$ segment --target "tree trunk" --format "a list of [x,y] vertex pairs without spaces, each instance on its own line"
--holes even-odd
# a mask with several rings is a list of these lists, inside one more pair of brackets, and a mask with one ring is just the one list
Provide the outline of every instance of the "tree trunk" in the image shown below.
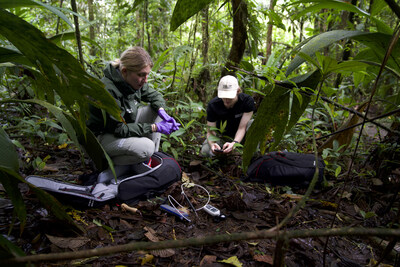
[[241,61],[245,51],[247,38],[247,20],[248,14],[247,5],[244,0],[231,0],[233,16],[233,32],[231,49],[224,69],[222,71],[222,77],[229,74],[233,74],[236,72],[230,67],[238,66]]
[[[94,15],[93,4],[93,0],[89,0],[87,1],[88,5],[88,18],[90,22],[94,21]],[[89,36],[90,40],[94,40],[95,38],[94,26],[92,24],[89,28]],[[92,45],[90,46],[90,50],[89,52],[91,56],[95,56],[96,54],[96,49],[94,45]]]
[[[79,58],[80,63],[84,66],[83,54],[82,51],[81,38],[79,26],[78,17],[75,15],[74,15],[75,33],[77,43]],[[76,1],[75,0],[71,0],[71,5],[72,9],[75,13],[79,13],[77,11]]]
[[150,29],[150,25],[148,21],[148,0],[146,0],[144,3],[145,12],[144,17],[145,15],[144,21],[145,19],[145,24],[147,39],[148,44],[147,45],[147,51],[152,58],[153,56],[153,54],[151,42],[151,37],[149,27]]
[[209,33],[208,29],[209,21],[209,8],[208,6],[202,10],[201,13],[202,38],[201,50],[203,61],[203,67],[200,73],[198,78],[194,80],[193,88],[200,100],[206,105],[207,99],[207,95],[206,90],[209,83],[211,79],[211,77],[208,65],[209,61],[208,59],[209,41]]
[[[262,65],[265,65],[268,60],[269,56],[271,55],[272,49],[272,38],[273,26],[272,24],[268,24],[267,26],[266,47],[266,53],[262,63]],[[269,9],[269,10],[273,11],[276,3],[276,0],[270,0]]]
[[303,41],[304,37],[303,31],[304,27],[304,20],[303,16],[300,20],[299,31],[299,42],[301,43]]
[[[143,47],[144,47],[144,43],[145,27],[145,19],[142,19],[141,32],[141,36],[143,37],[139,39],[140,41],[140,46]],[[143,15],[146,11],[146,8],[144,4],[143,7],[143,13],[142,11]],[[138,17],[141,18],[139,13]]]
[[141,18],[140,16],[142,12],[141,12],[139,8],[138,9],[136,12],[136,24],[137,22],[136,30],[137,28],[136,33],[136,40],[139,40],[139,44],[137,45],[142,46],[141,40],[143,39],[143,38],[140,25]]
[[[353,40],[349,39],[344,46],[344,50],[342,56],[342,61],[346,61],[350,58],[352,45],[352,41]],[[343,21],[342,26],[344,29],[347,25],[347,21],[348,22],[352,24],[354,23],[354,12],[350,12],[347,19],[347,12],[342,13],[345,14],[342,21]],[[339,73],[336,78],[334,86],[336,88],[338,88],[342,81],[342,75]],[[352,0],[351,3],[352,5],[356,6],[357,4],[357,0]]]
[[[56,35],[59,33],[60,19],[59,15],[58,17],[57,15],[57,22],[56,31]],[[63,2],[63,0],[60,0],[60,8],[62,8]]]
[[[192,75],[194,66],[196,62],[196,60],[198,53],[198,49],[196,49],[196,38],[197,28],[199,17],[197,14],[196,17],[193,30],[193,42],[191,46],[193,47],[192,53],[190,58],[189,61],[189,73],[187,82],[185,90],[185,92],[189,92],[189,88],[191,83],[193,84],[194,83],[194,79],[192,79]],[[188,43],[190,44],[190,40]]]
[[202,10],[201,13],[202,36],[202,48],[203,66],[206,66],[208,63],[208,59],[209,39],[209,33],[208,29],[209,19],[209,15],[208,11],[209,7],[208,6]]

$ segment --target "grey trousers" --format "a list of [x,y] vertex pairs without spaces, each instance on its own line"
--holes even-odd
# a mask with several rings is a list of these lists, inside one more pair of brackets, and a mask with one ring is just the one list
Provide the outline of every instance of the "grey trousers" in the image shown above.
[[[136,164],[146,161],[151,157],[154,152],[158,151],[161,137],[161,133],[155,132],[146,137],[139,137],[117,138],[112,134],[105,134],[98,137],[100,143],[112,160],[114,164],[114,169],[117,177],[130,173]],[[138,113],[136,118],[136,122],[142,122],[155,123],[162,120],[155,111],[153,111],[149,105],[138,108]],[[114,176],[110,167],[99,174],[97,181],[99,183],[106,183],[114,180]]]
[[[154,152],[158,151],[161,137],[161,133],[155,132],[146,137],[138,137],[118,138],[111,134],[105,134],[98,137],[100,143],[116,165],[128,165],[142,162],[148,160]],[[148,105],[139,108],[136,120],[138,122],[156,123],[162,120],[154,110]]]

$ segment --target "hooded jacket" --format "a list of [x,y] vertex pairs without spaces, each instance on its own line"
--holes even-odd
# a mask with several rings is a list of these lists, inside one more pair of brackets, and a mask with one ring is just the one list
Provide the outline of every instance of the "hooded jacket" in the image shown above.
[[86,125],[97,135],[107,133],[115,134],[114,136],[123,138],[130,137],[139,137],[146,136],[152,133],[151,124],[153,123],[137,123],[135,122],[139,106],[142,101],[150,104],[152,108],[157,112],[160,107],[165,108],[165,101],[163,98],[162,94],[152,88],[146,83],[138,90],[133,89],[123,78],[120,71],[109,63],[104,70],[104,77],[101,79],[105,86],[105,88],[115,99],[121,110],[121,116],[124,120],[124,122],[119,121],[105,112],[105,122],[104,120],[103,111],[90,105],[90,117]]

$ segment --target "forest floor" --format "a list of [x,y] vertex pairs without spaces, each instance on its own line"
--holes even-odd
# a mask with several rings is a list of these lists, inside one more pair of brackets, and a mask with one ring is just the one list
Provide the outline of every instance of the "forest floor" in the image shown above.
[[[198,218],[191,212],[191,223],[166,213],[159,208],[161,199],[166,198],[168,194],[175,196],[179,200],[181,182],[174,183],[167,191],[157,198],[150,201],[141,201],[136,207],[140,212],[133,213],[122,209],[119,205],[109,204],[97,209],[78,210],[67,208],[77,224],[84,228],[86,232],[78,234],[62,226],[40,203],[25,185],[21,187],[25,200],[28,216],[25,230],[20,234],[19,224],[15,224],[11,231],[13,208],[11,203],[5,198],[1,199],[0,214],[0,225],[2,234],[21,248],[28,255],[78,251],[143,241],[183,240],[189,238],[248,232],[270,229],[283,219],[305,193],[307,188],[276,187],[242,182],[241,158],[237,155],[210,165],[209,161],[194,157],[188,160],[177,159],[181,166],[185,177],[194,183],[205,187],[211,194],[211,204],[219,208],[226,218],[218,220],[201,210],[197,212]],[[285,231],[321,229],[333,227],[390,227],[397,217],[398,201],[393,201],[398,193],[393,185],[373,185],[370,180],[354,175],[347,184],[342,198],[339,202],[343,180],[330,180],[327,188],[316,188],[312,193],[309,201],[285,226]],[[51,262],[41,262],[39,266],[63,266],[67,265],[92,266],[272,266],[277,244],[276,239],[258,239],[252,240],[219,243],[208,245],[152,251],[138,251],[124,252],[106,256],[91,257],[86,259]],[[324,237],[289,239],[283,248],[285,266],[323,266],[324,257],[327,266],[373,266],[380,258],[388,241],[372,236],[367,237],[342,236],[329,238],[328,243]],[[83,165],[79,153],[73,149],[59,149],[46,146],[29,148],[29,144],[25,144],[31,158],[34,155],[42,157],[51,156],[43,170],[39,171],[32,170],[30,174],[54,177],[78,184],[80,176],[90,174],[91,170],[88,160]],[[186,192],[194,204],[205,193],[196,187]],[[393,250],[382,261],[389,266],[395,266],[397,252]],[[22,161],[26,161],[28,153],[20,153]]]

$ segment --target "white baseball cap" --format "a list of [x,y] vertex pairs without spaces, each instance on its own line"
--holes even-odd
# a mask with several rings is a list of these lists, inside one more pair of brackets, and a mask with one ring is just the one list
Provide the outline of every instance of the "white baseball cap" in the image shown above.
[[235,98],[237,94],[237,90],[239,89],[238,81],[236,77],[229,75],[222,77],[219,83],[218,88],[218,97],[221,98],[226,98],[231,99]]

